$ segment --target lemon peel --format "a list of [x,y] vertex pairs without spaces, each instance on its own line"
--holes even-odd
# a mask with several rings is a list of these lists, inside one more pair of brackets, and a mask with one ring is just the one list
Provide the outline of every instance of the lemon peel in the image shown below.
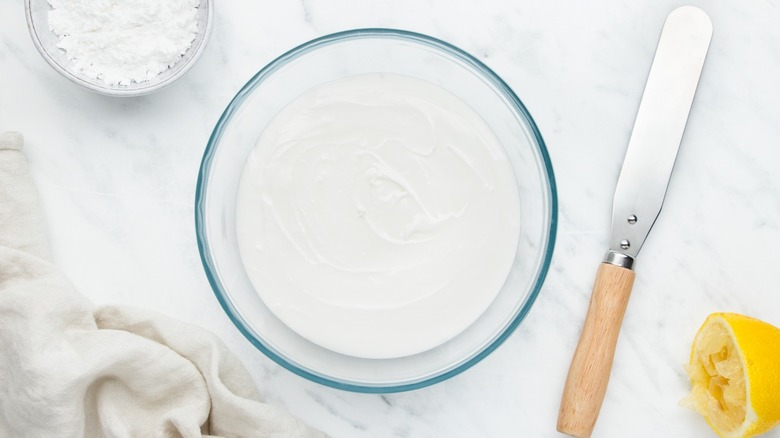
[[714,313],[707,318],[694,339],[689,363],[686,367],[692,386],[691,392],[680,404],[694,409],[702,415],[716,433],[723,438],[748,438],[765,433],[780,423],[780,329],[757,319],[735,313]]

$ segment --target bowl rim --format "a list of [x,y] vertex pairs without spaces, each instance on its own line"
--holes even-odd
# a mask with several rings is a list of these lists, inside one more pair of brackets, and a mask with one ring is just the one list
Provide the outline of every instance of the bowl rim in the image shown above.
[[[491,353],[509,337],[526,317],[538,296],[550,267],[556,240],[558,216],[557,188],[551,161],[545,143],[535,122],[523,103],[506,83],[493,70],[465,51],[449,43],[427,35],[404,30],[385,28],[360,28],[333,33],[310,40],[291,49],[274,59],[260,70],[238,91],[219,118],[205,148],[196,185],[194,212],[197,244],[205,274],[219,303],[231,321],[250,343],[277,364],[299,376],[322,385],[353,392],[382,394],[413,390],[429,386],[451,378],[472,367]],[[494,340],[475,355],[453,368],[418,381],[388,385],[365,385],[327,378],[301,368],[267,347],[249,331],[226,294],[212,267],[214,263],[209,252],[204,226],[206,189],[214,154],[225,127],[250,94],[263,80],[300,55],[334,42],[367,37],[397,39],[418,43],[444,52],[464,62],[477,70],[496,88],[525,120],[538,146],[549,188],[550,217],[548,234],[542,262],[536,279],[524,304],[516,316]]]
[[46,62],[56,71],[71,81],[92,91],[103,95],[115,97],[129,97],[146,95],[159,90],[175,82],[193,67],[204,51],[211,34],[214,14],[214,2],[210,0],[201,0],[208,8],[202,40],[200,41],[193,54],[178,71],[164,81],[146,87],[130,89],[115,88],[111,86],[99,86],[85,80],[71,72],[55,61],[44,47],[38,35],[38,28],[33,21],[31,4],[33,0],[25,0],[24,3],[26,19],[29,32],[34,45]]

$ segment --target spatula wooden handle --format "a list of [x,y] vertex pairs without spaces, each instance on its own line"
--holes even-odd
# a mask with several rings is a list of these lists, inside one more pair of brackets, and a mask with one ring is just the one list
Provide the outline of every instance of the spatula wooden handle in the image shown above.
[[635,271],[607,263],[602,263],[598,270],[586,318],[579,342],[573,357],[565,385],[556,428],[559,432],[580,438],[587,438],[591,435],[603,401],[610,376],[617,340],[635,277]]

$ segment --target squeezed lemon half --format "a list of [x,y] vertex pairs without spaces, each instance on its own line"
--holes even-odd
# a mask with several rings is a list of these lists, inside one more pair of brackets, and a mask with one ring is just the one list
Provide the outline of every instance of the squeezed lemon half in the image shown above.
[[681,403],[694,409],[702,415],[718,435],[725,438],[750,437],[764,433],[780,424],[780,329],[756,319],[734,313],[716,313],[709,316],[697,333],[693,344],[689,363],[686,368],[692,383],[692,391]]

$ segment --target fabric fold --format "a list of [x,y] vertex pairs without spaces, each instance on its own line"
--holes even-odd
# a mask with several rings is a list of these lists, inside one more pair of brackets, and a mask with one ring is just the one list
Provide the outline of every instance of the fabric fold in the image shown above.
[[23,138],[21,134],[16,132],[0,133],[0,247],[4,247],[16,249],[46,260],[50,257],[43,216],[41,212],[36,188],[28,169],[26,160],[21,152],[23,145]]
[[191,437],[212,436],[235,437],[326,437],[323,433],[310,428],[289,414],[262,402],[248,372],[214,335],[198,327],[153,312],[122,306],[110,306],[95,310],[91,302],[74,288],[69,281],[50,261],[44,223],[35,187],[21,152],[23,141],[19,133],[0,134],[0,437]]

